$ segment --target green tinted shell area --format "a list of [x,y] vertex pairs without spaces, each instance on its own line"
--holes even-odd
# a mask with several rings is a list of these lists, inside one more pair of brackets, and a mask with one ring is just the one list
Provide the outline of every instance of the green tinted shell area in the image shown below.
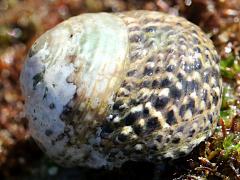
[[[70,61],[69,64],[74,64],[74,71],[66,78],[67,82],[76,87],[76,91],[67,103],[63,104],[62,109],[59,114],[59,122],[64,124],[64,131],[59,134],[63,136],[59,141],[62,149],[54,154],[58,140],[53,144],[46,144],[44,138],[51,138],[54,134],[37,139],[47,149],[46,151],[53,159],[62,164],[86,166],[97,168],[104,166],[108,168],[119,167],[127,160],[144,160],[156,163],[166,158],[176,159],[189,153],[193,148],[212,134],[216,126],[221,103],[222,85],[219,69],[219,57],[210,39],[195,25],[182,18],[157,12],[143,11],[129,11],[131,12],[116,13],[108,15],[104,13],[98,14],[90,14],[91,18],[107,16],[105,20],[101,20],[101,24],[106,20],[112,24],[112,35],[103,34],[103,38],[96,38],[94,21],[81,20],[82,25],[77,25],[75,18],[65,21],[71,29],[79,27],[87,30],[89,38],[97,44],[91,50],[82,48],[89,39],[83,39],[76,51],[69,57],[74,57],[74,62]],[[120,28],[113,28],[115,21],[122,28],[121,33],[113,32]],[[119,49],[119,54],[114,48],[119,43],[119,47],[126,42],[126,45]],[[109,56],[106,52],[109,46],[113,47]],[[78,65],[78,60],[89,65]],[[81,89],[84,84],[89,84],[86,89]],[[99,90],[101,86],[105,87],[104,91]],[[100,72],[101,62],[104,68]],[[113,22],[108,20],[108,18],[114,18]],[[109,28],[104,24],[101,28]],[[107,79],[107,86],[103,82]],[[105,58],[100,57],[102,52]],[[71,34],[75,37],[74,30]],[[83,14],[77,17],[84,17]],[[114,69],[113,72],[107,69]],[[92,67],[95,71],[90,71]]]

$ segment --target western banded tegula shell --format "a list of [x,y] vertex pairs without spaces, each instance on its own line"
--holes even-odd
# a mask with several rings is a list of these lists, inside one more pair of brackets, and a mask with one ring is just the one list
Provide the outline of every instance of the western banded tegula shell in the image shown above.
[[126,161],[131,160],[137,161],[142,160],[157,163],[166,158],[176,159],[189,153],[197,145],[211,135],[216,127],[221,101],[222,84],[218,66],[219,58],[213,44],[203,32],[195,25],[182,18],[157,12],[145,11],[131,11],[120,13],[107,13],[85,14],[70,18],[45,33],[35,42],[30,50],[21,74],[21,83],[22,91],[25,97],[26,113],[29,120],[29,127],[32,136],[47,155],[58,163],[65,166],[72,166],[76,165],[97,168],[104,167],[108,168],[119,167]]

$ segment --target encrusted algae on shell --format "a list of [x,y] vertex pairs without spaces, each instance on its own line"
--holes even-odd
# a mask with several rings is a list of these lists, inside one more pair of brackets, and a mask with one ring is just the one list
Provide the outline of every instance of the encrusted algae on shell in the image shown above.
[[106,13],[86,14],[74,17],[60,24],[40,37],[32,47],[21,75],[21,81],[23,93],[26,98],[26,113],[28,117],[31,134],[49,156],[57,162],[65,166],[74,165],[87,166],[97,168],[104,166],[109,168],[121,166],[126,160],[146,160],[156,163],[165,158],[177,158],[188,153],[198,144],[206,138],[211,135],[216,125],[220,107],[222,87],[218,64],[219,58],[211,42],[198,27],[182,18],[157,12],[141,11],[131,11],[129,12],[110,14]]

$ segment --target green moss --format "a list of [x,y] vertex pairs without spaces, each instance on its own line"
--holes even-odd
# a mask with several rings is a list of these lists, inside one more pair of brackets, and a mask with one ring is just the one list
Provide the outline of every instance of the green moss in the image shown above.
[[223,88],[222,103],[221,110],[225,110],[229,109],[229,106],[235,104],[236,98],[235,93],[234,95],[234,90],[232,85],[225,83],[223,84]]
[[223,145],[224,153],[224,157],[227,157],[235,152],[240,153],[240,136],[238,134],[234,134],[232,133],[230,134],[224,138],[223,144],[221,145]]
[[236,75],[236,74],[240,72],[240,65],[236,58],[233,54],[230,54],[227,58],[223,59],[220,61],[220,65],[221,75],[225,78],[234,79]]
[[222,110],[220,113],[220,118],[222,118],[222,120],[223,120],[226,127],[231,127],[232,121],[232,120],[236,115],[236,110],[234,109],[229,109],[225,110]]

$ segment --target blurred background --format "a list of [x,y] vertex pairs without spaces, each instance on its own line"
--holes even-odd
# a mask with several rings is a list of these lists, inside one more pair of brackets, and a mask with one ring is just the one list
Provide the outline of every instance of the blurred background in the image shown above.
[[[216,179],[240,179],[240,67],[240,0],[0,0],[0,179],[100,179],[151,179],[155,176],[161,179],[195,179],[199,178]],[[42,153],[31,138],[28,132],[27,120],[25,117],[23,109],[24,101],[19,86],[19,75],[26,55],[30,47],[36,39],[48,29],[51,28],[60,22],[78,14],[89,12],[114,12],[131,10],[142,9],[166,12],[167,13],[182,16],[201,27],[213,41],[221,58],[221,73],[224,80],[224,85],[223,100],[218,127],[215,134],[205,142],[198,147],[188,156],[168,165],[163,165],[159,166],[160,170],[156,172],[153,165],[149,163],[139,162],[141,163],[128,162],[120,169],[115,169],[111,171],[101,170],[93,170],[79,167],[66,169],[55,164]]]

